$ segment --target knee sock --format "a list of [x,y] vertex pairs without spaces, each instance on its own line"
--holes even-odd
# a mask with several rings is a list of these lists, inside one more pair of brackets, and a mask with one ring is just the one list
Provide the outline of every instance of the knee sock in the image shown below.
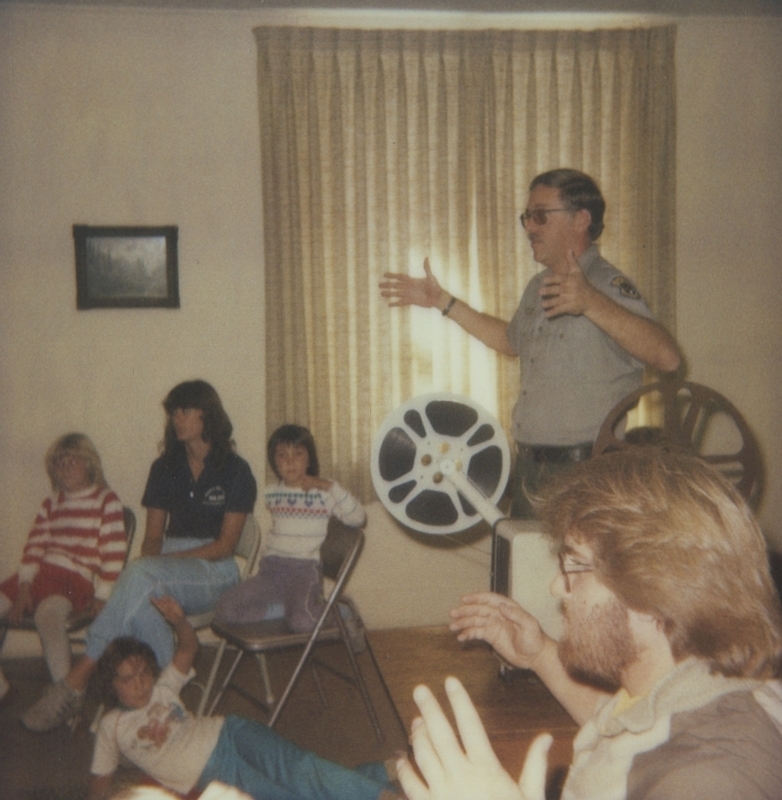
[[63,596],[53,595],[43,599],[36,609],[34,617],[36,628],[40,637],[46,662],[53,682],[57,682],[66,676],[71,666],[71,655],[70,642],[65,627],[65,622],[72,608],[71,602]]

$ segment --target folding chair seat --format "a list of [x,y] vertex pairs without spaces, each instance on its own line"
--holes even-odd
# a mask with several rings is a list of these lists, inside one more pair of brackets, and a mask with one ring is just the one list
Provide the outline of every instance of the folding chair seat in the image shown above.
[[[84,644],[83,630],[94,620],[89,610],[79,612],[72,612],[66,622],[66,630],[72,643]],[[6,618],[0,620],[0,649],[1,651],[8,630],[36,631],[33,614],[27,614],[19,623],[13,624]],[[136,518],[134,512],[129,507],[123,507],[124,526],[127,540],[127,548],[122,568],[124,569],[128,562],[136,528]]]
[[[210,628],[229,645],[237,649],[236,656],[212,701],[208,713],[212,714],[228,688],[232,688],[247,699],[270,712],[269,727],[274,726],[305,665],[310,662],[322,702],[326,702],[315,664],[319,665],[358,688],[378,740],[383,742],[383,734],[356,656],[362,645],[368,648],[374,662],[374,657],[368,643],[362,640],[363,626],[354,603],[343,595],[343,588],[363,546],[364,534],[361,529],[349,527],[332,518],[329,524],[329,530],[320,552],[323,576],[333,582],[333,587],[325,599],[325,607],[313,630],[306,633],[290,633],[282,619],[250,624],[228,624],[215,619]],[[269,680],[265,654],[302,646],[303,651],[280,697],[276,702]],[[258,662],[265,690],[265,700],[254,695],[232,680],[238,667],[246,653],[254,654]],[[341,641],[345,645],[353,675],[348,675],[314,657],[313,650],[321,644]],[[342,617],[345,609],[350,616],[346,619]],[[216,673],[218,665],[216,660],[212,673]]]

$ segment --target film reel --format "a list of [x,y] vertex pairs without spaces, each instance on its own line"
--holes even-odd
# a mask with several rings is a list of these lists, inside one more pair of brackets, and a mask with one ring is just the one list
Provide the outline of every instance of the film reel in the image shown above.
[[448,393],[435,393],[416,397],[403,404],[386,418],[373,442],[371,472],[374,487],[385,508],[401,523],[421,533],[450,534],[465,530],[484,518],[490,522],[501,516],[496,507],[504,491],[510,471],[510,450],[501,426],[483,407],[468,399]]

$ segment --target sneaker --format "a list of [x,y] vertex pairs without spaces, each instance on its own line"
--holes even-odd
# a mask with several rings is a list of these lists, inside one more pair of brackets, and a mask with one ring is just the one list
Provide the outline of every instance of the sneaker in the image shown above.
[[41,698],[23,713],[20,719],[25,728],[34,732],[48,732],[77,716],[84,702],[84,693],[78,693],[68,685],[64,678],[56,683],[48,686]]
[[352,601],[345,599],[337,603],[341,617],[345,623],[352,650],[357,654],[363,652],[366,648],[366,642],[365,629],[363,621],[360,617]]

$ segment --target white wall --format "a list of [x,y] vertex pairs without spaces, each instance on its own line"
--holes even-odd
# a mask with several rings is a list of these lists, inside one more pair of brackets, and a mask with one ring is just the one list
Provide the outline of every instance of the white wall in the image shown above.
[[[156,454],[163,427],[162,398],[181,379],[200,376],[215,384],[233,421],[240,451],[262,475],[264,426],[262,248],[255,73],[251,32],[223,25],[220,17],[70,10],[43,8],[0,10],[0,159],[3,189],[0,198],[0,277],[4,309],[0,323],[0,444],[2,448],[0,521],[2,561],[13,563],[47,484],[42,465],[43,450],[56,435],[71,429],[86,430],[103,456],[107,477],[124,501],[138,510],[148,465]],[[76,224],[178,224],[181,310],[76,310],[72,225]]]
[[742,413],[761,442],[768,481],[759,515],[764,528],[776,547],[782,547],[782,264],[782,225],[780,221],[780,187],[782,172],[782,19],[687,19],[679,25],[677,39],[678,138],[677,143],[677,294],[678,336],[685,349],[692,380],[712,386],[725,395]]
[[[176,382],[200,376],[215,384],[233,421],[238,448],[262,481],[264,460],[263,295],[260,178],[254,46],[250,28],[218,15],[41,8],[0,9],[0,294],[5,302],[0,324],[0,447],[4,457],[0,466],[0,560],[4,576],[13,569],[36,510],[48,487],[41,460],[48,444],[60,433],[74,429],[89,433],[102,455],[107,477],[123,501],[135,509],[144,528],[140,502],[147,471],[163,432],[162,398]],[[181,310],[76,310],[72,224],[178,224]]]
[[[264,483],[263,268],[254,25],[269,18],[261,12],[172,11],[0,5],[0,336],[0,575],[13,571],[37,506],[48,488],[42,465],[43,451],[56,435],[72,429],[88,431],[99,447],[110,483],[144,521],[140,501],[147,470],[163,431],[162,397],[178,380],[200,376],[215,384],[232,418],[239,449]],[[782,20],[689,18],[681,22],[677,44],[678,138],[678,264],[679,337],[691,366],[690,376],[725,393],[746,415],[765,447],[769,478],[761,519],[772,538],[782,545],[782,439],[779,428],[781,227],[776,221],[782,148],[780,142]],[[488,538],[475,534],[471,546],[456,547],[401,531],[377,503],[370,510],[367,547],[352,582],[352,591],[371,627],[439,623],[463,591],[488,586]],[[72,224],[178,224],[179,232],[181,310],[76,310]]]

